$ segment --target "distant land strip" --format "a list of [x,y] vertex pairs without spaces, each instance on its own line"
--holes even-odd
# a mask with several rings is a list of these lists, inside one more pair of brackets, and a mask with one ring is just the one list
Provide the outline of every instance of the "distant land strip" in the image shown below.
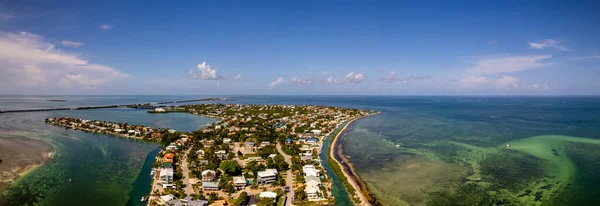
[[225,97],[223,98],[206,98],[187,100],[169,101],[154,103],[129,104],[115,105],[93,106],[74,107],[62,108],[57,108],[35,109],[30,109],[8,110],[0,110],[0,113],[7,113],[28,112],[54,111],[65,110],[81,110],[94,109],[115,108],[120,107],[141,108],[146,109],[150,107],[159,107],[157,106],[151,106],[154,105],[170,104],[177,103],[191,102],[204,101],[233,101],[232,98]]

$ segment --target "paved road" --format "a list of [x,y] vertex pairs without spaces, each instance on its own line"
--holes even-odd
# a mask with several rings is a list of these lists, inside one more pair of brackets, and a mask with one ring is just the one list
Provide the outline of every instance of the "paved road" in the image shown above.
[[189,177],[189,171],[187,161],[187,157],[193,146],[190,146],[188,150],[185,153],[182,159],[182,163],[183,181],[184,186],[185,184],[184,190],[187,195],[190,195],[194,193],[194,191],[192,185],[190,184]]
[[[286,206],[291,206],[292,204],[293,199],[294,195],[293,180],[293,176],[292,171],[293,170],[289,169],[286,172],[286,186],[288,186],[290,188],[290,192],[287,193]],[[291,168],[292,164],[291,156],[284,153],[279,142],[278,142],[276,146],[276,147],[279,152],[284,158],[285,162],[289,164],[290,168]]]

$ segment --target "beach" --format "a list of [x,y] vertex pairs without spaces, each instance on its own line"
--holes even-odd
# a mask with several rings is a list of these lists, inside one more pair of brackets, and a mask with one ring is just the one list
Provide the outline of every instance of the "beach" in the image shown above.
[[50,159],[55,149],[51,145],[39,140],[32,139],[21,137],[0,137],[0,158],[2,161],[0,164],[0,204],[3,200],[3,193],[10,185],[13,182],[17,179],[36,169]]
[[[330,155],[332,158],[342,169],[343,174],[353,188],[356,192],[356,197],[357,195],[361,202],[359,205],[363,206],[370,205],[367,197],[368,193],[366,188],[364,186],[365,185],[356,174],[351,164],[350,165],[346,159],[345,161],[342,154],[342,148],[340,143],[339,145],[340,138],[344,133],[344,132],[352,122],[363,117],[350,120],[337,134],[334,138],[331,146]],[[341,157],[343,164],[338,159],[338,157]],[[362,190],[359,185],[363,185]]]

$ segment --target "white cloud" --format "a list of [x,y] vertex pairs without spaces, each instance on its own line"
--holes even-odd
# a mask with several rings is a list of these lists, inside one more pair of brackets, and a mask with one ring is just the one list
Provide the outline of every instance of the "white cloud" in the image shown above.
[[353,72],[349,72],[344,79],[344,82],[352,84],[361,84],[364,79],[364,75],[362,74],[355,73]]
[[520,56],[502,57],[498,57],[486,58],[478,60],[476,64],[472,67],[467,69],[467,71],[472,73],[479,74],[488,74],[511,73],[518,72],[532,69],[543,68],[552,65],[551,63],[541,62],[544,60],[548,59],[552,57],[552,55],[539,55],[535,56]]
[[485,77],[469,76],[458,81],[458,84],[462,86],[463,87],[476,87],[482,85],[488,84],[490,82]]
[[387,83],[390,83],[397,82],[406,84],[411,82],[413,80],[422,80],[429,79],[432,77],[430,76],[424,76],[426,75],[416,76],[402,77],[396,76],[394,71],[390,71],[388,75],[381,78],[381,80]]
[[540,85],[536,83],[537,84],[533,84],[527,89],[534,90],[550,90],[550,87],[546,84]]
[[563,51],[572,51],[566,47],[562,45],[560,45],[560,41],[552,40],[554,39],[546,39],[538,42],[528,42],[530,48],[535,49],[539,49],[554,48]]
[[495,83],[496,87],[500,89],[520,89],[519,79],[511,76],[502,76],[502,77],[496,80]]
[[308,85],[311,84],[311,81],[306,79],[302,79],[295,76],[291,78],[290,77],[289,81],[294,84],[298,86]]
[[61,43],[63,46],[72,47],[76,48],[81,46],[84,44],[81,42],[68,41],[64,40],[65,41],[61,41]]
[[336,84],[340,83],[340,81],[336,79],[332,78],[334,77],[330,77],[324,80],[323,81],[324,84]]
[[54,86],[80,88],[96,88],[108,82],[121,78],[129,77],[129,75],[116,70],[111,67],[97,64],[93,64],[76,54],[62,51],[55,49],[55,45],[47,41],[41,36],[35,34],[23,32],[19,33],[12,33],[0,32],[0,65],[0,85],[4,85],[0,90],[5,90],[12,92],[22,92],[20,91],[9,91],[12,87],[20,90],[24,90],[35,87],[46,88]]
[[113,25],[103,24],[98,27],[102,30],[109,30],[113,28],[114,26]]
[[242,78],[241,74],[237,74],[234,78],[234,80],[240,80]]
[[199,77],[200,78],[204,80],[224,80],[228,79],[224,77],[217,74],[217,70],[215,69],[213,69],[205,62],[202,63],[197,65],[197,68],[200,73],[200,75],[198,76],[194,74],[192,69],[190,68],[188,72],[191,78],[195,79]]
[[270,87],[272,88],[285,82],[285,78],[281,76],[279,78],[274,81],[270,83]]

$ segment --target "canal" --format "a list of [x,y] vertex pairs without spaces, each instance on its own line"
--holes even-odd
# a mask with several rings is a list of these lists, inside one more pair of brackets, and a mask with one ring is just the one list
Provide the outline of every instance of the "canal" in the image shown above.
[[329,156],[329,148],[331,144],[331,140],[338,132],[340,130],[348,123],[346,122],[341,125],[333,132],[327,137],[323,144],[322,149],[320,156],[321,165],[326,171],[327,176],[328,176],[332,183],[332,194],[335,198],[334,205],[353,205],[351,198],[343,183],[333,170],[328,160]]

